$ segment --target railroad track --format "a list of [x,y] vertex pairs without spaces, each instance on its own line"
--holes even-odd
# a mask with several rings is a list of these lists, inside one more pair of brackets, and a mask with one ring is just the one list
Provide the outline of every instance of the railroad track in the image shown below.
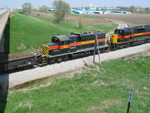
[[[124,22],[122,21],[113,20],[105,18],[107,20],[111,21],[115,24],[118,24],[118,27],[116,28],[121,29],[129,26]],[[108,40],[113,32],[112,30],[111,32],[110,32],[106,34],[106,37]]]

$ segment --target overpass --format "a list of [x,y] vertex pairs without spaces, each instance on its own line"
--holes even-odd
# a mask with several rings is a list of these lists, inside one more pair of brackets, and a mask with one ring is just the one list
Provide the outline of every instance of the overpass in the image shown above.
[[8,44],[9,46],[8,42],[9,44],[9,35],[10,29],[9,31],[9,26],[10,22],[9,24],[10,11],[8,10],[0,10],[0,53],[7,53],[10,51],[5,49],[9,49],[7,47]]

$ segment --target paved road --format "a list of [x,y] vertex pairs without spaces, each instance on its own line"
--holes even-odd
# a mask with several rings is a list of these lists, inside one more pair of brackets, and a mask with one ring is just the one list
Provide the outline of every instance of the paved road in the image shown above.
[[3,16],[7,11],[8,10],[0,10],[0,20]]
[[5,10],[0,10],[0,53],[3,53],[5,51],[4,46],[5,39],[4,34],[5,28],[8,21],[9,16],[10,12],[11,11]]
[[0,39],[1,41],[1,37],[5,28],[5,26],[7,22],[10,12],[11,11],[5,10],[0,10]]

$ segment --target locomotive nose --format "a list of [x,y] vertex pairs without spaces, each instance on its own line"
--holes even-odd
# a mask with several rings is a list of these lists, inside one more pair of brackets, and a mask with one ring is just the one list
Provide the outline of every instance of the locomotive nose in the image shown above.
[[118,41],[118,35],[116,34],[112,34],[111,37],[110,41],[113,43],[117,43]]
[[49,55],[48,46],[46,45],[42,45],[42,55],[48,56]]

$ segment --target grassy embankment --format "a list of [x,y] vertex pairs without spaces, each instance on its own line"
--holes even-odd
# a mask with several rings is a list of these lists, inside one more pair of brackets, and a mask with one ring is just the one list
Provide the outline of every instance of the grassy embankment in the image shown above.
[[82,73],[75,74],[69,77],[70,76],[63,75],[57,78],[52,78],[32,86],[30,88],[40,87],[41,83],[43,86],[45,83],[45,87],[39,88],[33,90],[29,90],[15,91],[9,94],[8,99],[7,105],[5,113],[125,113],[127,108],[128,96],[128,91],[133,91],[134,95],[130,110],[131,113],[149,113],[150,97],[150,85],[149,87],[150,79],[150,57],[148,56],[146,57],[138,57],[133,59],[125,60],[116,60],[104,62],[103,61],[102,65],[97,65],[99,69],[94,66],[86,67],[84,72]]
[[[86,23],[82,24],[82,27],[77,27],[76,25],[72,24],[69,22],[65,24],[63,23],[57,24],[53,22],[53,18],[45,19],[46,18],[36,17],[37,19],[31,18],[30,16],[26,16],[22,14],[16,13],[18,12],[13,12],[13,17],[12,15],[10,29],[11,29],[10,36],[10,51],[11,53],[23,51],[31,50],[35,49],[40,48],[42,44],[47,43],[48,43],[51,41],[51,37],[58,34],[69,34],[72,32],[86,32],[96,30],[102,30],[107,32],[116,27],[116,25],[109,26],[99,25],[90,24]],[[38,20],[39,19],[41,20]]]

